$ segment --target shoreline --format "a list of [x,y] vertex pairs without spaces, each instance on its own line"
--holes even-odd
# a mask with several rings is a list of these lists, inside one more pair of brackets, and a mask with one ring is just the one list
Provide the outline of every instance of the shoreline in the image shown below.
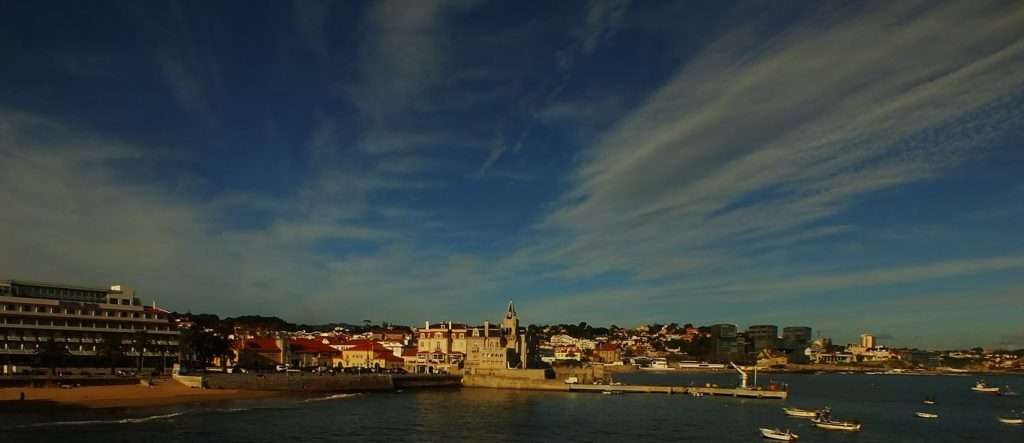
[[[0,411],[12,411],[16,410],[58,407],[65,408],[84,408],[95,409],[168,406],[213,401],[244,400],[281,396],[281,392],[229,389],[202,389],[190,388],[174,380],[166,380],[152,387],[141,385],[85,386],[68,389],[53,387],[26,387],[0,388]],[[22,392],[25,399],[21,400]]]

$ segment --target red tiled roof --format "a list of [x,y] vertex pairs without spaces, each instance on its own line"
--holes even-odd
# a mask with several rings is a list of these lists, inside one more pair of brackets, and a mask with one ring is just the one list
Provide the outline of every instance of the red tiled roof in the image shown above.
[[368,340],[352,340],[341,344],[347,351],[380,351],[386,349],[376,341]]
[[338,353],[341,352],[324,343],[320,340],[314,339],[293,339],[288,342],[292,352],[301,353]]
[[384,352],[379,352],[375,354],[375,358],[380,359],[387,361],[400,362],[404,362],[404,359],[396,356],[390,352],[386,351]]
[[251,339],[243,340],[242,345],[243,348],[259,352],[280,352],[281,350],[277,345],[276,340],[271,337],[256,337]]

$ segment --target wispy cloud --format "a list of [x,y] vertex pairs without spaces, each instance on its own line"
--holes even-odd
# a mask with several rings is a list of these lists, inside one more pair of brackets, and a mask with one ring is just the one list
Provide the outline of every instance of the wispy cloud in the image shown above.
[[167,83],[174,98],[184,111],[197,115],[200,119],[207,120],[213,115],[204,92],[202,85],[196,76],[179,61],[168,56],[159,56],[158,61],[162,75]]
[[[382,314],[378,301],[384,297],[393,305],[388,318],[417,318],[422,307],[413,302],[424,294],[448,293],[454,306],[477,291],[494,286],[482,274],[483,261],[472,255],[418,248],[411,229],[385,229],[370,218],[367,201],[352,201],[352,197],[369,198],[365,190],[389,185],[366,175],[327,174],[291,193],[275,197],[225,192],[208,200],[182,195],[155,184],[126,182],[118,171],[152,154],[144,148],[120,143],[31,114],[0,109],[0,202],[13,217],[0,217],[1,232],[24,233],[5,240],[6,249],[17,253],[0,255],[0,265],[7,277],[101,285],[119,282],[139,288],[144,297],[181,311],[192,308],[224,314],[257,313],[279,315],[296,320],[319,321],[344,320]],[[373,212],[394,219],[388,225],[419,223],[431,214],[413,209],[375,204]],[[240,225],[233,222],[232,213],[259,212],[259,218]],[[321,249],[330,244],[340,245],[341,251],[329,252]],[[286,307],[280,303],[282,296],[290,300]]]
[[1014,119],[1013,107],[992,105],[1024,84],[1024,9],[1009,5],[951,3],[921,7],[902,3],[862,9],[856,16],[819,14],[770,39],[743,32],[725,35],[684,66],[673,78],[597,140],[580,163],[570,195],[542,226],[547,230],[561,233],[570,241],[551,257],[582,274],[618,271],[640,273],[651,264],[677,260],[696,263],[709,255],[746,256],[750,244],[791,234],[842,213],[856,198],[940,176],[972,156],[970,148]]

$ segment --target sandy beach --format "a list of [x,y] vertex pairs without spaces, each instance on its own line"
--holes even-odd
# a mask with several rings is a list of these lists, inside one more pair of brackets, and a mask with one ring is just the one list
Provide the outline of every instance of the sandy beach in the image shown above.
[[88,386],[69,389],[54,388],[0,388],[0,402],[11,404],[20,400],[21,393],[25,393],[25,400],[34,402],[53,402],[63,405],[96,408],[158,406],[205,401],[262,398],[280,394],[274,392],[222,389],[196,389],[185,386],[173,380],[167,379],[152,387],[138,385]]

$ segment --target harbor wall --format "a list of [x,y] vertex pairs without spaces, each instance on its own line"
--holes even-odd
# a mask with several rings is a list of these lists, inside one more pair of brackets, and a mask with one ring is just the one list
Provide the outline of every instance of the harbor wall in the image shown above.
[[456,387],[461,384],[461,377],[449,375],[425,375],[351,374],[323,375],[308,373],[237,374],[210,373],[205,376],[205,386],[214,389],[266,390],[275,391],[322,392],[354,392],[391,390],[402,388]]
[[604,383],[608,381],[605,371],[605,366],[602,364],[589,364],[582,366],[556,366],[553,368],[555,373],[555,379],[559,381],[563,381],[571,377],[576,377],[579,383],[583,384]]
[[539,380],[551,379],[555,379],[555,373],[548,369],[490,369],[468,368],[462,374],[468,374],[484,376],[501,377],[507,378]]
[[419,388],[442,387],[456,387],[461,386],[462,377],[457,375],[430,375],[407,374],[403,375],[395,375],[391,377],[395,388]]
[[462,380],[462,386],[472,388],[514,389],[519,390],[569,391],[569,386],[562,381],[545,379],[504,377],[498,376],[471,374],[464,374]]
[[332,392],[377,391],[394,389],[395,385],[390,375],[318,375],[303,373],[275,373],[271,374],[206,374],[206,387],[214,389],[230,389],[280,391]]
[[204,378],[201,376],[188,376],[186,375],[172,374],[173,379],[186,386],[192,388],[204,388]]

